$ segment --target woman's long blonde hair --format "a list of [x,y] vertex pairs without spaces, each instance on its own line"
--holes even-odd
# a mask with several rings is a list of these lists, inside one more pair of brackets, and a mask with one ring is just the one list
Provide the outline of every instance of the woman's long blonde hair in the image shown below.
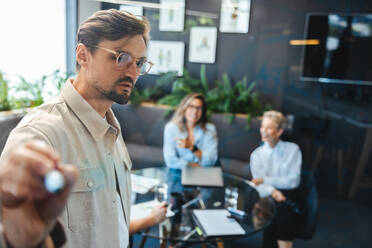
[[202,129],[204,130],[206,129],[206,125],[208,121],[207,114],[207,109],[206,102],[203,95],[202,95],[198,93],[193,93],[184,97],[175,111],[175,112],[171,120],[171,121],[175,123],[182,132],[186,130],[185,126],[186,126],[185,114],[186,110],[194,99],[198,99],[202,101],[202,115],[197,124],[200,124]]

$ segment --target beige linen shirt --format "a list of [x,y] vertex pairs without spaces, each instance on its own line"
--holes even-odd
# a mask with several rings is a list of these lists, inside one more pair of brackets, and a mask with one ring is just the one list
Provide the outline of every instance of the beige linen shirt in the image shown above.
[[43,140],[57,151],[61,156],[63,163],[73,164],[80,169],[80,176],[73,188],[62,217],[62,221],[65,228],[67,239],[67,247],[75,248],[90,247],[110,247],[115,248],[119,247],[118,221],[119,217],[116,201],[116,186],[115,173],[117,177],[126,224],[129,230],[131,184],[130,179],[130,170],[132,165],[125,144],[121,135],[120,126],[111,109],[107,112],[105,120],[88,104],[72,85],[72,81],[68,81],[62,91],[61,95],[53,100],[34,109],[22,119],[18,126],[11,132],[0,159],[4,160],[12,148],[29,139],[36,139]]

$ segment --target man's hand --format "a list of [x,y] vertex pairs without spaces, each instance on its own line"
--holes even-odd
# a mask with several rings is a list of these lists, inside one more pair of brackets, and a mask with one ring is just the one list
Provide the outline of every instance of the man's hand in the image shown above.
[[263,183],[263,178],[256,178],[251,181],[256,185],[259,185]]
[[152,219],[152,221],[153,225],[157,224],[165,220],[166,219],[167,207],[168,206],[166,202],[163,202],[159,205],[154,207],[151,212],[150,215],[150,216]]
[[130,221],[129,234],[131,235],[145,229],[150,228],[150,227],[163,221],[166,217],[167,207],[167,202],[163,202],[157,206],[154,207],[151,212],[149,216],[143,218],[132,220]]
[[281,202],[286,200],[286,198],[282,192],[276,189],[274,189],[271,194],[272,198],[278,202]]
[[[56,223],[56,219],[63,210],[68,196],[73,184],[78,178],[78,170],[70,165],[60,165],[60,156],[44,143],[40,141],[32,141],[17,147],[9,154],[0,166],[0,195],[2,203],[2,217],[4,228],[5,236],[9,243],[14,247],[35,247],[43,242]],[[44,182],[44,178],[47,173],[55,169],[59,170],[64,177],[65,182],[65,186],[62,191],[56,194],[49,193],[45,187]]]

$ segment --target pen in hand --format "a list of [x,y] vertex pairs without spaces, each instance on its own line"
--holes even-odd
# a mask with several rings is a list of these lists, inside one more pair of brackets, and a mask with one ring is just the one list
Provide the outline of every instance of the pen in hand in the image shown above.
[[44,185],[48,192],[53,193],[57,193],[63,190],[63,189],[65,185],[65,181],[64,177],[60,171],[56,169],[54,169],[46,174],[44,178]]
[[53,160],[54,162],[54,169],[45,174],[43,182],[45,187],[48,192],[53,194],[62,191],[66,184],[64,176],[60,170],[58,170],[59,166],[61,166],[60,159],[58,155],[52,154],[48,151],[50,148],[44,141],[38,140],[34,140],[32,144],[33,144],[34,148],[32,149],[36,149],[44,153],[49,152],[49,159]]

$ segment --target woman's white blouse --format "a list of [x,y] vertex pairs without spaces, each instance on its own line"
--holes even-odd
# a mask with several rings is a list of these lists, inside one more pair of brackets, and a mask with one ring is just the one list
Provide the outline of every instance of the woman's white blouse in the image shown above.
[[205,131],[198,125],[194,128],[194,137],[195,141],[194,143],[202,152],[202,157],[200,160],[190,149],[182,148],[178,147],[176,139],[179,138],[184,140],[187,136],[187,131],[182,132],[174,122],[168,122],[165,127],[164,133],[163,155],[167,167],[177,169],[181,169],[191,162],[198,163],[202,166],[206,167],[210,166],[214,166],[217,160],[217,148],[218,144],[216,130],[215,126],[211,123],[207,123]]
[[267,143],[255,149],[251,155],[250,161],[251,171],[253,178],[263,178],[263,184],[256,186],[256,188],[260,195],[260,197],[265,197],[270,195],[275,188],[280,189],[294,189],[298,187],[300,183],[302,156],[299,148],[296,144],[279,140],[275,147],[273,148]]

